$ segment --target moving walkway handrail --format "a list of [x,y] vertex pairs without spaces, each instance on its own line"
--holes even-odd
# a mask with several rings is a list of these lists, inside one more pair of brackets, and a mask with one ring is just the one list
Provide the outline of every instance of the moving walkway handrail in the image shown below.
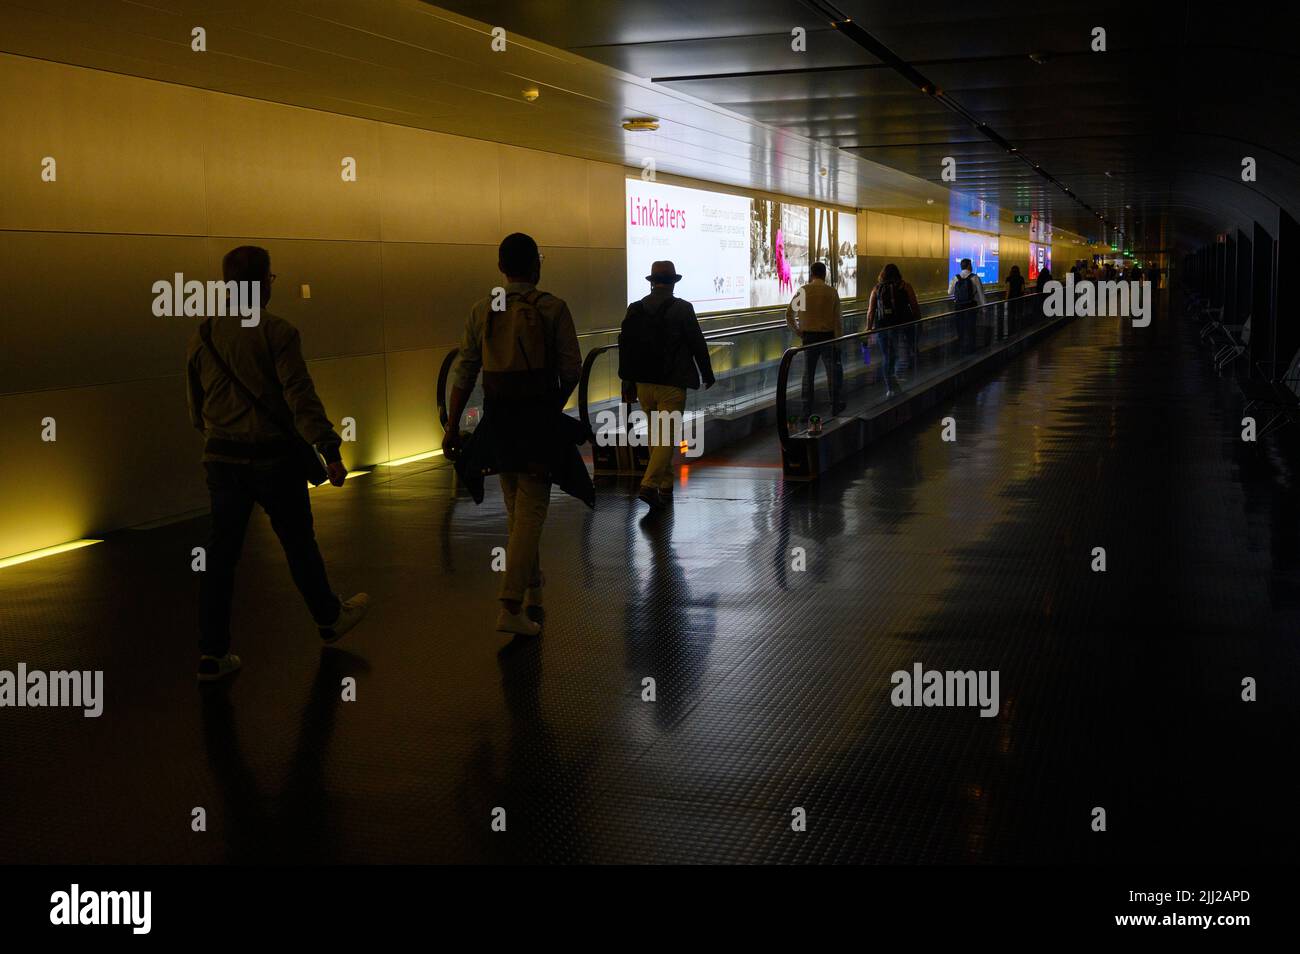
[[787,349],[782,356],[779,368],[776,389],[776,411],[778,435],[782,446],[788,445],[790,437],[787,412],[788,404],[787,398],[789,371],[796,355],[802,352],[819,348],[836,347],[842,342],[857,341],[886,332],[890,332],[957,315],[974,315],[986,309],[1017,302],[1030,301],[1042,296],[1043,292],[1032,292],[1013,298],[1001,298],[973,308],[959,309],[881,328],[861,331],[809,345],[801,345]]
[[[703,332],[706,341],[743,333],[779,328],[784,324],[785,304],[755,310],[750,313],[756,316],[768,314],[781,314],[782,318]],[[604,353],[617,347],[617,342],[593,348],[585,354],[578,391],[578,409],[583,423],[590,427],[588,403],[590,372],[595,360]],[[440,426],[445,430],[447,422],[446,390],[451,371],[459,354],[459,347],[450,348],[440,367],[437,382],[437,407]],[[865,315],[866,303],[859,298],[849,300],[855,303],[851,310],[845,311],[844,317]],[[579,340],[592,336],[614,334],[622,329],[618,327],[585,331],[578,334]],[[702,322],[737,317],[744,313],[738,311],[702,316],[698,320]],[[946,295],[918,302],[922,307],[946,300]]]
[[[578,388],[578,405],[580,417],[584,425],[591,427],[588,402],[591,370],[596,360],[605,353],[618,348],[618,343],[614,342],[594,349],[586,355]],[[703,336],[706,342],[720,340],[742,333],[773,330],[787,326],[787,322],[783,319],[706,332]],[[844,318],[865,314],[865,308],[856,308],[843,314]]]

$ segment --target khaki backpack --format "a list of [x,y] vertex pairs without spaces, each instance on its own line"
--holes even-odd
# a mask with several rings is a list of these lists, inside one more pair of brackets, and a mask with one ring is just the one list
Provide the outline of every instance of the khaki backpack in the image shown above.
[[532,398],[545,396],[555,392],[555,376],[551,366],[552,347],[547,335],[546,324],[536,305],[545,293],[534,290],[523,294],[511,293],[507,296],[505,311],[488,310],[481,350],[484,393],[488,398]]

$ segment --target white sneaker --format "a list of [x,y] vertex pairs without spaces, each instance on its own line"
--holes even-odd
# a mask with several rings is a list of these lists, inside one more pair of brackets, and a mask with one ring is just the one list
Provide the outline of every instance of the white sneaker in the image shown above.
[[333,644],[339,640],[362,620],[368,612],[369,598],[366,593],[359,593],[346,600],[341,601],[339,617],[332,625],[319,627],[321,639],[327,645]]
[[496,627],[497,631],[516,635],[535,636],[539,634],[542,627],[522,613],[510,614],[503,606],[498,615]]

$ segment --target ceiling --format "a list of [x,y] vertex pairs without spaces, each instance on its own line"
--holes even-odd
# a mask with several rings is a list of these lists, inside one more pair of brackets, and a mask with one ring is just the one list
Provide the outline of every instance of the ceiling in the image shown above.
[[[956,159],[957,187],[1006,210],[1047,212],[1054,224],[1091,237],[1123,229],[1130,244],[1157,246],[1161,228],[1198,234],[1275,218],[1277,206],[1297,208],[1297,131],[1293,118],[1300,82],[1289,9],[1280,4],[1108,3],[1009,0],[838,0],[833,6],[820,0],[659,0],[653,4],[600,0],[442,0],[443,5],[797,135],[937,184],[944,156]],[[943,92],[940,96],[925,95],[881,55],[830,24],[845,16]],[[1239,176],[1243,155],[1256,157],[1260,180],[1247,186]],[[1092,51],[1093,27],[1106,29],[1106,52]],[[806,30],[807,51],[791,50],[791,30]],[[996,133],[1003,143],[991,141],[977,123]]]
[[[1278,13],[1187,4],[1079,5],[1058,0],[906,3],[895,0],[840,0],[834,10],[820,0],[463,0],[367,0],[33,0],[0,0],[0,51],[639,167],[650,157],[660,172],[848,205],[946,219],[953,187],[960,205],[986,201],[1009,224],[1012,213],[1033,211],[1080,235],[1104,237],[1098,211],[1137,249],[1276,217],[1276,208],[1300,206],[1294,110],[1300,75]],[[620,123],[637,114],[660,119],[658,132],[625,132]],[[1238,175],[1243,154],[1258,159],[1259,182],[1243,185]],[[1107,28],[1107,52],[1089,50],[1093,25]],[[190,29],[207,29],[208,52],[191,52]],[[939,181],[944,156],[956,160],[956,183]],[[505,52],[491,50],[493,26],[507,30]],[[791,30],[806,30],[807,51],[791,51]],[[943,92],[928,96],[913,85],[918,74]],[[835,30],[830,21],[848,16],[853,26]],[[870,35],[866,49],[853,36],[859,28]]]

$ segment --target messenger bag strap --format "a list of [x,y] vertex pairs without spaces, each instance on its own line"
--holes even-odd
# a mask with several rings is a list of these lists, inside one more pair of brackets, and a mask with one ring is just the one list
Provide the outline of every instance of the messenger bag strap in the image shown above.
[[[244,397],[290,437],[304,440],[298,433],[296,428],[288,424],[280,414],[268,406],[242,382],[225,361],[214,346],[211,335],[212,318],[207,318],[201,325],[199,330],[201,339],[218,368]],[[270,346],[267,338],[268,351]]]

